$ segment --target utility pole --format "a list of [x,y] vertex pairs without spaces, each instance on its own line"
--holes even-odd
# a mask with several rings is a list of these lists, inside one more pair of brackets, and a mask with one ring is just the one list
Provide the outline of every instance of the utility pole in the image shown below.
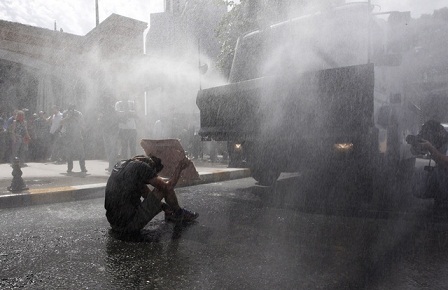
[[201,70],[200,72],[201,67],[200,50],[200,40],[198,37],[198,66],[199,82],[199,90],[202,90],[201,77]]
[[371,36],[371,31],[373,24],[372,14],[370,8],[371,10],[371,0],[368,0],[368,11],[369,17],[368,24],[367,47],[367,63],[371,64],[371,45],[372,45],[371,41],[372,34]]
[[95,4],[96,18],[96,26],[100,25],[99,24],[99,15],[98,4],[98,0],[95,0]]

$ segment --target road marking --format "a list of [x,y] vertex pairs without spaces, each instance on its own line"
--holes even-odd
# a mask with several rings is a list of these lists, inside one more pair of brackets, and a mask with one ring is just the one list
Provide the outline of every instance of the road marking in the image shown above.
[[99,183],[95,184],[89,184],[73,186],[74,189],[89,189],[102,188],[106,186],[106,183]]
[[62,187],[58,187],[46,188],[34,189],[30,189],[28,192],[31,194],[37,194],[53,192],[58,192],[71,191],[75,189],[74,187],[70,186],[66,186]]

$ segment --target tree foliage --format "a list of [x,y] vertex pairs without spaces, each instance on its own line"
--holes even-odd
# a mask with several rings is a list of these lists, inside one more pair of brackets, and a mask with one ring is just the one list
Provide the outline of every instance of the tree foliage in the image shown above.
[[[345,0],[240,0],[238,4],[232,0],[225,0],[226,5],[229,7],[228,11],[221,21],[218,27],[215,31],[220,45],[220,51],[217,61],[217,66],[226,77],[229,74],[231,67],[235,50],[235,46],[238,38],[246,33],[266,27],[274,23],[298,16],[304,13],[306,14],[313,11],[325,9],[329,7],[344,4]],[[399,41],[406,41],[399,46],[415,47],[419,46],[421,51],[429,51],[425,53],[426,57],[432,56],[439,61],[446,59],[447,35],[448,8],[444,8],[434,11],[434,15],[424,15],[419,19],[412,20],[412,25],[406,28],[411,35],[403,35]],[[423,63],[433,63],[437,62],[436,60],[426,61]]]
[[223,74],[227,76],[229,74],[233,58],[235,46],[238,38],[246,33],[266,27],[272,24],[296,15],[291,15],[291,11],[298,12],[307,0],[240,0],[238,4],[232,0],[224,0],[229,9],[228,13],[224,16],[217,29],[216,34],[218,38],[221,49],[218,56],[217,65]]
[[216,30],[216,34],[221,48],[218,56],[217,63],[218,67],[224,75],[228,76],[231,67],[236,43],[238,38],[245,33],[256,29],[257,25],[254,19],[245,17],[244,8],[246,0],[242,0],[238,4],[233,1],[225,1],[230,11],[224,16]]

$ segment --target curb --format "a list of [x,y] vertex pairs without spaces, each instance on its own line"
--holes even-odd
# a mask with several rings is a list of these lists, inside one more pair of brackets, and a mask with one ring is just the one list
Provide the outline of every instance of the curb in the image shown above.
[[217,182],[238,179],[244,178],[251,177],[250,170],[245,168],[235,170],[231,171],[223,170],[217,170],[211,173],[205,173],[200,174],[200,180],[190,180],[185,182],[179,181],[177,188],[183,187],[197,185]]
[[[73,201],[103,197],[104,195],[103,191],[106,187],[106,183],[95,183],[97,184],[92,184],[72,186],[67,186],[46,188],[30,189],[25,192],[8,194],[0,196],[0,209],[29,206],[34,205],[46,204]],[[230,180],[245,178],[250,176],[250,169],[242,168],[231,171],[225,170],[217,170],[211,173],[200,174],[200,180],[179,181],[177,188]]]

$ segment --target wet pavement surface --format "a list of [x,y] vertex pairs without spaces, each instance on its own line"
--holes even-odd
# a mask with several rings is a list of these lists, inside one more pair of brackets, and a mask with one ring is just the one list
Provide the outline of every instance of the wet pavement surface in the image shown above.
[[0,288],[22,287],[32,289],[253,289],[448,289],[448,219],[434,215],[430,202],[414,201],[412,207],[379,208],[374,204],[360,207],[358,211],[336,206],[337,210],[326,210],[331,201],[322,202],[317,191],[310,190],[300,177],[282,179],[275,188],[258,187],[251,178],[195,186],[178,189],[180,204],[200,213],[198,222],[182,228],[164,222],[162,213],[147,226],[142,236],[124,241],[117,239],[109,230],[109,226],[105,218],[102,198],[63,203],[0,210],[0,229],[2,233],[0,252],[1,271]]

